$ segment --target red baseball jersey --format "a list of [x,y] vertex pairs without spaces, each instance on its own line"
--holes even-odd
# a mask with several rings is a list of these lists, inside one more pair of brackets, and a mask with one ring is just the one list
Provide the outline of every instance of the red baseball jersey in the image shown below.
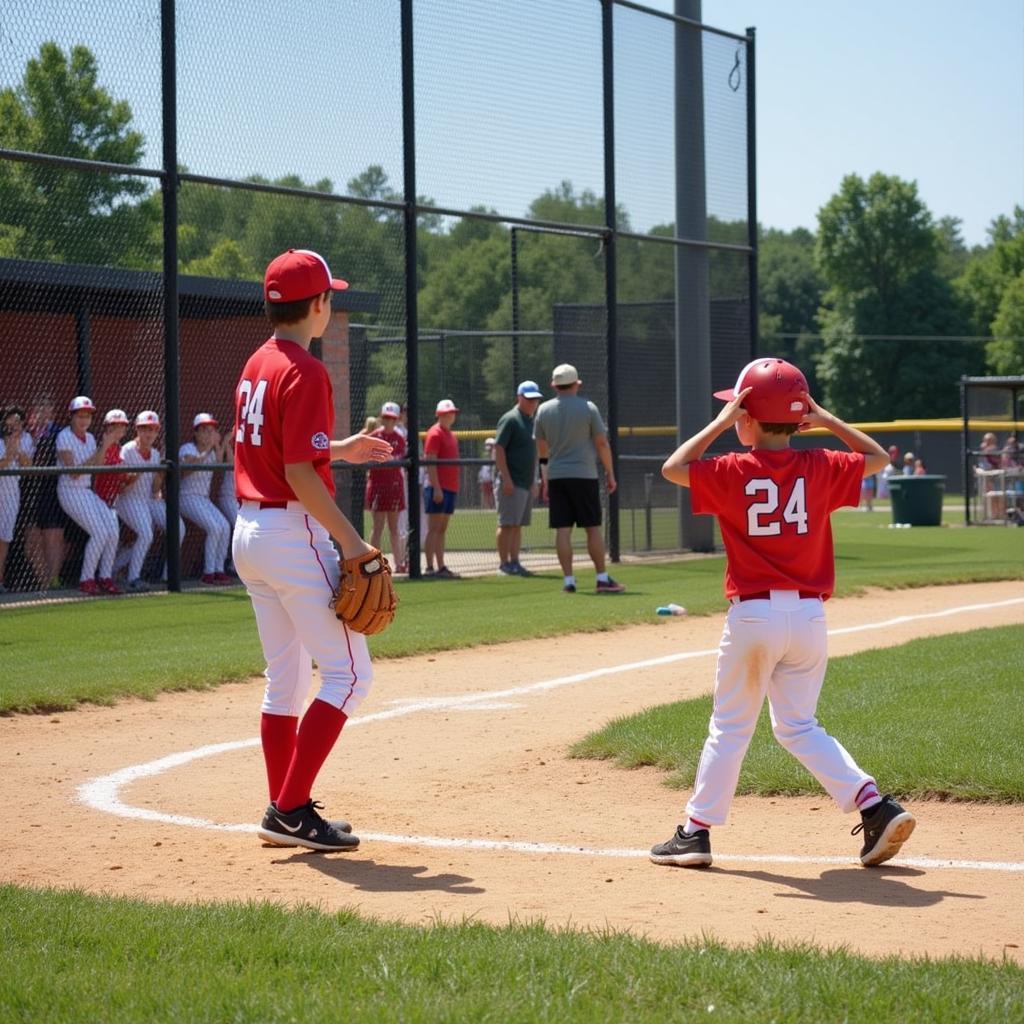
[[330,442],[334,427],[333,389],[326,369],[322,363],[296,342],[272,337],[249,357],[236,389],[235,452],[235,475],[236,497],[240,500],[269,501],[288,501],[296,498],[285,477],[285,464],[311,461],[332,497],[336,491],[330,467]]
[[[457,459],[459,455],[458,440],[453,432],[437,422],[427,430],[424,446],[424,457],[439,459]],[[459,467],[455,465],[437,465],[438,479],[442,490],[459,491]]]
[[[373,431],[370,436],[384,440],[391,446],[391,459],[397,460],[405,458],[407,447],[406,438],[396,430],[386,430],[381,427]],[[374,482],[380,482],[397,483],[400,487],[405,473],[404,468],[395,466],[370,470],[368,477]]]
[[858,505],[865,460],[862,454],[824,449],[785,449],[779,450],[756,449],[742,454],[735,453],[689,464],[693,512],[717,515],[726,552],[725,593],[727,598],[776,589],[799,590],[829,597],[834,589],[835,571],[830,515],[837,507]]
[[[123,488],[126,477],[122,474],[97,474],[94,478],[93,489],[107,504],[112,506]],[[108,466],[117,465],[123,462],[119,443],[109,445],[104,454],[103,464]]]

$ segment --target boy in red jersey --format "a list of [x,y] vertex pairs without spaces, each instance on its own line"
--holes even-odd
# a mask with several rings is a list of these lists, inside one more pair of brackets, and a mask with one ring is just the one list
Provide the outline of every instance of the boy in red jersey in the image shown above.
[[[823,603],[833,593],[835,569],[829,515],[835,508],[858,505],[862,480],[885,467],[889,456],[874,440],[819,407],[808,395],[806,380],[798,368],[780,359],[760,358],[743,369],[733,389],[714,394],[728,403],[711,423],[681,445],[662,467],[666,480],[690,488],[693,512],[717,515],[726,552],[725,595],[731,603],[719,649],[712,716],[684,821],[669,840],[650,850],[653,863],[702,868],[712,863],[709,826],[725,824],[741,766],[766,695],[775,738],[809,770],[845,812],[860,811],[862,820],[852,834],[865,833],[859,861],[867,867],[893,858],[915,827],[915,818],[889,796],[880,796],[873,778],[863,772],[844,748],[816,721],[816,708],[827,665],[827,631]],[[830,429],[851,451],[790,448],[790,436],[804,425]],[[745,451],[700,461],[707,448],[733,424]]]
[[[312,785],[347,720],[366,696],[373,675],[365,636],[350,631],[334,614],[331,601],[339,579],[339,557],[332,536],[348,558],[370,550],[334,501],[335,488],[330,462],[337,460],[359,463],[382,461],[391,456],[391,446],[380,439],[358,434],[341,441],[332,440],[334,413],[332,385],[325,366],[308,352],[312,339],[322,335],[331,318],[331,292],[346,289],[348,283],[332,277],[324,258],[307,250],[289,250],[269,263],[264,280],[265,309],[275,332],[247,361],[236,390],[235,475],[239,511],[232,546],[234,567],[249,591],[266,662],[266,687],[262,706],[261,737],[271,800],[257,834],[270,844],[324,850],[352,850],[360,844],[347,822],[324,820],[311,796]],[[300,721],[299,717],[312,682],[312,658],[317,661],[321,678],[319,690]]]
[[[428,483],[424,488],[424,504],[428,519],[428,531],[424,543],[424,553],[427,565],[424,575],[437,579],[454,579],[460,576],[445,564],[446,534],[451,516],[454,512],[459,488],[459,465],[427,465]],[[459,411],[451,399],[441,399],[435,408],[436,422],[428,429],[424,443],[424,454],[427,459],[454,460],[459,458],[458,440],[451,428]]]
[[[404,541],[399,528],[399,515],[406,506],[404,485],[405,473],[401,465],[371,470],[367,475],[365,505],[372,515],[371,546],[380,549],[385,522],[388,528],[391,540],[391,549],[397,571],[407,571],[404,552]],[[387,401],[381,407],[380,426],[371,432],[371,436],[378,437],[387,442],[391,449],[391,459],[396,461],[403,460],[406,455],[406,438],[397,428],[401,409],[396,402]]]

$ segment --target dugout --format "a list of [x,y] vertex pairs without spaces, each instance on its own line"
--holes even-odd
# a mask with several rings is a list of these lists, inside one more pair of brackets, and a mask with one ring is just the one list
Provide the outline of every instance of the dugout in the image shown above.
[[[54,398],[56,422],[66,425],[68,401],[76,394],[90,394],[98,408],[92,431],[98,435],[104,412],[112,408],[126,409],[131,419],[140,409],[154,408],[166,422],[165,404],[163,275],[159,272],[0,258],[0,405],[14,404],[27,409],[40,394]],[[183,443],[191,438],[191,420],[197,411],[210,411],[222,424],[234,422],[233,391],[244,360],[269,334],[260,282],[180,275],[179,279],[179,419]],[[350,316],[377,314],[380,304],[379,293],[352,289],[333,294],[333,317],[317,351],[332,376],[337,430],[345,435],[361,422],[366,383],[352,363]],[[7,577],[30,588],[32,576],[23,557],[24,517],[20,515],[8,560]],[[65,531],[73,546],[64,567],[65,576],[74,577],[85,535],[72,523]],[[185,576],[192,569],[202,537],[189,529],[182,562]],[[349,499],[349,475],[338,474],[339,503]]]
[[[1024,525],[1024,456],[1020,448],[1021,431],[1024,426],[1024,376],[965,377],[960,380],[961,408],[962,412],[961,451],[962,478],[965,497],[965,525]],[[987,435],[994,435],[994,446],[985,442]]]

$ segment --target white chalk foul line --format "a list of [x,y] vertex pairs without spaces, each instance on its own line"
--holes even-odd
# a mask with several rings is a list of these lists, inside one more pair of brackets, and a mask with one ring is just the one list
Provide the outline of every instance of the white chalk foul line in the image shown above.
[[[79,802],[100,811],[122,817],[211,830],[254,833],[258,827],[250,823],[228,824],[128,805],[120,799],[120,789],[136,781],[161,774],[195,760],[260,745],[259,737],[204,746],[125,768],[82,784],[77,791]],[[392,702],[401,706],[354,719],[347,724],[351,727],[425,711],[466,710],[476,704],[478,710],[504,706],[502,699],[545,691],[598,678],[717,654],[717,648],[674,654],[572,674],[521,686],[478,693]],[[647,850],[596,848],[558,844],[425,836],[398,836],[385,833],[361,833],[368,841],[442,848],[622,858],[647,857]],[[913,621],[939,618],[1024,603],[1024,597],[996,602],[960,606],[935,612],[913,614],[873,623],[830,630],[830,636],[883,628]],[[907,858],[892,860],[892,864],[912,867],[1024,872],[1024,862],[1002,862]],[[804,857],[784,855],[715,855],[716,861],[794,864],[850,864],[858,861],[839,857]]]

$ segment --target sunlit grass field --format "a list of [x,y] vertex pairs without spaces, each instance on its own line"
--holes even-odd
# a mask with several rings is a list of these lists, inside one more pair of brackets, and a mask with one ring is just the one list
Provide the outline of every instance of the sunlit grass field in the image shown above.
[[[1024,744],[1024,626],[985,629],[918,640],[893,648],[871,650],[831,660],[818,710],[819,721],[845,745],[859,765],[875,766],[885,790],[904,797],[1009,802],[1024,802],[1024,765],[1018,755]],[[709,663],[708,696],[664,705],[615,720],[573,745],[573,757],[611,759],[626,769],[650,764],[665,770],[670,787],[691,788],[710,719],[713,670]],[[765,705],[741,771],[737,792],[767,796],[821,794],[820,784],[773,737]]]
[[240,904],[165,906],[65,892],[0,888],[0,951],[5,963],[0,989],[0,1020],[76,1024],[85,1021],[122,1021],[143,1024],[341,1020],[404,1022],[626,1022],[642,1024],[706,1020],[743,1024],[754,1021],[820,1024],[824,1021],[922,1021],[957,1024],[967,1021],[1020,1021],[1024,972],[1017,965],[965,958],[873,960],[847,952],[762,940],[746,949],[730,949],[712,939],[665,947],[631,935],[544,929],[542,923],[511,923],[502,929],[469,922],[418,927],[367,921],[351,913],[327,914],[312,908],[289,911],[270,905]]
[[[546,929],[542,920],[497,928],[469,922],[410,927],[308,908],[290,911],[262,904],[158,905],[64,891],[38,891],[0,885],[0,1020],[167,1022],[306,1020],[338,1016],[387,1021],[651,1021],[707,1019],[736,1022],[1023,1020],[1024,971],[1012,963],[967,958],[874,960],[841,950],[764,941],[733,950],[710,939],[666,947],[629,935]],[[1022,630],[995,629],[835,660],[822,703],[822,717],[859,759],[872,764],[887,743],[907,756],[887,758],[886,786],[897,792],[992,800],[1022,800],[1020,687]],[[0,609],[0,711],[40,710],[246,678],[263,668],[247,596],[235,590]],[[498,577],[398,584],[402,602],[395,626],[371,642],[377,657],[440,650],[484,642],[657,622],[654,607],[675,600],[697,615],[722,612],[722,558],[628,562],[614,569],[630,590],[617,597],[596,596],[585,572],[580,594],[564,596],[555,572],[529,579]],[[1024,578],[1024,531],[993,529],[888,530],[883,515],[852,512],[835,515],[840,595],[867,586],[908,587],[931,582]],[[707,727],[707,698],[620,722],[578,747],[578,754],[662,765],[674,785],[687,785]],[[749,792],[807,792],[808,783],[760,728],[740,787]],[[483,543],[493,522],[478,518]],[[900,742],[913,729],[914,745]]]
[[[206,687],[259,674],[264,667],[249,601],[242,588],[0,608],[0,711],[63,709],[83,700],[104,702],[129,694],[147,697],[166,689]],[[657,620],[654,609],[669,602],[684,605],[693,616],[722,611],[722,557],[624,562],[613,571],[629,588],[622,596],[595,595],[590,565],[579,567],[580,593],[564,596],[556,571],[525,579],[494,575],[451,581],[399,582],[400,610],[392,628],[370,641],[374,657],[389,657],[452,649],[484,643],[607,629]],[[887,529],[883,513],[836,512],[837,595],[849,594],[869,586],[898,587],[999,579],[1024,579],[1024,530],[1000,528],[943,528]]]

